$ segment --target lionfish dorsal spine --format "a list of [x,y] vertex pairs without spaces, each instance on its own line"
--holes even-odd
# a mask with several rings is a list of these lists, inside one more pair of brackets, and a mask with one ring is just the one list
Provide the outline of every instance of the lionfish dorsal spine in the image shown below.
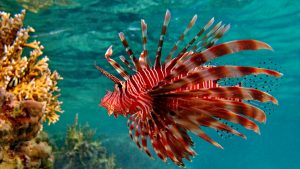
[[147,62],[148,62],[148,57],[147,42],[147,25],[143,19],[141,21],[142,34],[142,38],[143,50],[140,56],[139,61],[142,68],[143,69],[149,68],[149,66]]
[[118,64],[115,60],[111,59],[112,53],[113,53],[112,46],[110,46],[107,50],[105,54],[105,57],[107,60],[111,65],[119,74],[120,75],[122,76],[124,80],[128,80],[129,78],[130,77],[128,73],[122,66]]
[[120,80],[116,77],[103,69],[96,65],[96,62],[94,65],[96,68],[98,70],[104,75],[111,80],[116,84],[121,84],[121,80]]
[[215,32],[219,29],[222,24],[222,21],[219,22],[209,31],[202,37],[200,41],[196,42],[198,43],[191,49],[194,51],[200,52],[201,50],[205,45],[205,43],[207,43],[208,38]]
[[128,55],[132,61],[132,62],[134,65],[137,71],[141,71],[142,69],[140,64],[138,60],[135,56],[132,50],[129,46],[128,41],[127,41],[123,32],[120,32],[119,35],[119,37]]
[[122,55],[120,56],[119,57],[119,58],[123,63],[124,64],[131,70],[135,72],[136,72],[136,69],[135,69],[131,66],[129,61]]
[[195,42],[210,26],[214,23],[214,18],[212,18],[194,37],[179,53],[174,59],[175,64],[172,65],[175,65],[177,63],[186,52]]
[[167,27],[168,27],[170,21],[171,15],[169,10],[167,10],[165,16],[161,32],[160,34],[158,46],[155,59],[154,66],[156,68],[160,67],[161,65],[160,61],[161,57],[162,49],[164,41],[164,38],[167,31]]
[[[221,29],[217,31],[219,32],[217,33],[215,33],[214,36],[209,39],[207,45],[206,44],[205,48],[209,48],[213,46],[230,28],[230,24],[227,25]],[[200,48],[201,49],[197,49],[196,52],[202,49]]]
[[185,54],[187,50],[191,47],[202,34],[214,23],[214,18],[212,18],[196,35],[179,53],[169,64],[168,62],[167,69],[167,70],[171,70],[177,63],[177,62],[181,60],[183,56],[188,56]]
[[167,57],[165,61],[165,63],[167,63],[171,60],[173,55],[178,48],[179,44],[182,42],[186,35],[191,29],[194,25],[197,19],[197,15],[194,15],[193,17],[186,28],[185,29],[183,33],[182,33],[177,41],[172,48]]

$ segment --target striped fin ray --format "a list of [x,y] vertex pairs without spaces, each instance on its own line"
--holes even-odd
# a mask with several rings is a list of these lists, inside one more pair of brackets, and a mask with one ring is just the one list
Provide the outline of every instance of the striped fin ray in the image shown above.
[[[212,108],[210,111],[204,110],[204,111],[207,115],[223,119],[234,123],[239,124],[241,125],[247,129],[252,130],[257,133],[260,134],[260,131],[258,125],[251,120],[248,119],[238,114],[228,110],[224,109],[216,109]],[[204,119],[206,120],[200,119],[203,120],[205,122],[210,122],[210,119]],[[214,119],[214,121],[219,121],[215,119]],[[212,123],[216,123],[218,122],[214,122]]]
[[174,45],[173,47],[169,53],[165,61],[165,63],[167,63],[171,60],[173,55],[177,49],[179,45],[183,40],[186,35],[191,29],[194,25],[197,19],[197,15],[194,15],[194,16],[189,23],[187,27],[181,35],[178,40]]
[[256,100],[262,102],[268,102],[270,101],[275,104],[279,104],[276,98],[265,92],[256,89],[250,88],[239,87],[235,87],[219,86],[221,87],[207,88],[203,88],[195,90],[185,91],[173,93],[163,93],[155,94],[152,96],[167,97],[176,97],[174,98],[182,97],[180,98],[189,97],[195,97],[220,98],[226,99],[235,98],[241,100]]
[[96,67],[97,71],[98,70],[104,75],[108,78],[112,80],[115,84],[120,84],[121,82],[121,80],[120,80],[116,77],[113,75],[109,73],[103,69],[96,65],[96,62],[94,66]]
[[192,156],[196,154],[196,152],[190,147],[192,144],[191,140],[188,137],[186,133],[186,129],[183,133],[182,131],[178,129],[176,125],[171,125],[170,124],[169,129],[174,137],[174,138],[180,142],[180,144],[182,144],[184,148],[188,153],[188,154]]
[[228,31],[230,28],[230,24],[229,24],[227,25],[223,28],[223,29],[219,31],[219,33],[215,35],[213,39],[205,46],[205,48],[209,48],[213,46],[215,44],[216,44],[217,41],[227,32],[228,32]]
[[201,81],[216,80],[224,78],[234,78],[249,75],[260,74],[264,74],[277,77],[279,77],[282,75],[279,72],[267,69],[250,67],[236,66],[220,66],[216,67],[211,67],[199,69],[193,70],[195,71],[190,72],[184,77],[174,81],[170,81],[164,85],[153,88],[153,89],[150,93],[154,94],[157,93],[167,92],[186,86],[186,85]]
[[[185,112],[189,112],[190,113],[184,114],[180,117],[186,120],[185,118],[190,119],[188,120],[199,126],[204,126],[212,128],[219,130],[223,130],[244,138],[246,138],[245,135],[244,135],[228,126],[221,122],[213,118],[212,114],[209,114],[210,111],[207,111],[210,109],[205,109],[197,108],[197,106],[196,105],[192,106],[187,106],[189,107],[184,106],[180,106],[180,109],[184,109]],[[187,102],[189,101],[187,100],[186,100]],[[186,116],[188,117],[185,117]]]
[[127,120],[127,125],[129,129],[129,134],[131,139],[133,140],[133,131],[135,123],[134,119],[133,121],[133,116],[129,116],[131,117]]
[[147,130],[146,132],[146,128],[148,128],[144,122],[141,122],[141,126],[140,124],[141,130],[141,135],[142,147],[145,153],[151,158],[153,158],[147,146],[147,141],[148,135],[149,137]]
[[[175,124],[174,125],[174,121],[171,116],[165,116],[164,119],[168,124],[165,129],[167,130],[165,130],[167,134],[168,141],[172,148],[175,153],[174,155],[176,155],[180,162],[181,163],[178,164],[183,165],[182,161],[180,160],[183,158],[185,158],[189,160],[189,156],[193,156],[196,154],[194,150],[190,147],[194,144],[188,135],[186,130]],[[171,111],[162,106],[160,106],[164,104],[157,105],[157,106],[160,112],[160,114],[165,113],[163,114],[170,113],[170,112]],[[160,117],[159,119],[163,124],[163,120],[162,122]]]
[[185,107],[190,107],[196,105],[197,105],[197,108],[206,109],[210,109],[213,107],[221,109],[225,109],[236,113],[241,114],[248,117],[253,119],[259,122],[265,122],[266,120],[266,116],[263,110],[262,110],[257,107],[253,106],[253,105],[242,102],[228,100],[222,99],[205,99],[200,98],[192,100],[180,99],[185,105]]
[[142,69],[140,64],[138,60],[135,56],[133,52],[129,46],[127,41],[123,32],[120,32],[119,35],[119,37],[125,49],[129,56],[132,61],[132,62],[136,68],[137,71],[141,71]]
[[148,68],[149,68],[149,66],[147,62],[148,55],[148,51],[146,46],[147,42],[147,25],[143,19],[141,21],[142,35],[143,51],[140,56],[139,60],[140,64],[143,69]]
[[190,131],[204,140],[210,143],[219,148],[223,149],[223,147],[218,143],[207,135],[203,130],[199,128],[199,126],[190,120],[188,120],[188,118],[183,119],[181,118],[174,118],[174,120],[177,124],[181,126],[187,130],[191,130]]
[[140,127],[140,119],[138,119],[137,121],[136,119],[135,132],[134,140],[137,146],[141,149],[142,148],[140,144],[139,139],[139,138],[141,134],[140,129],[139,125]]
[[183,166],[182,159],[177,157],[176,153],[175,148],[177,146],[173,145],[172,146],[172,141],[171,143],[167,137],[165,132],[160,132],[159,134],[161,137],[162,144],[164,147],[166,151],[167,156],[175,163],[180,166]]
[[160,85],[167,80],[169,80],[183,73],[187,73],[188,71],[193,69],[213,59],[229,54],[235,53],[246,50],[258,50],[262,49],[273,50],[270,46],[263,42],[255,40],[238,40],[236,41],[232,41],[217,45],[207,49],[199,53],[197,53],[193,54],[190,58],[183,62],[178,63],[171,71],[171,74],[164,79],[164,81],[160,82],[159,85]]
[[206,41],[207,41],[207,39],[221,27],[222,23],[222,21],[219,22],[208,32],[203,36],[199,42],[197,42],[197,43],[192,49],[193,51],[197,51],[196,50],[200,45]]
[[175,58],[178,58],[179,57],[187,51],[195,42],[206,30],[210,28],[210,27],[214,22],[214,18],[212,18],[197,34],[185,47]]
[[162,146],[160,135],[157,133],[159,129],[158,128],[156,124],[153,119],[148,120],[150,121],[152,126],[152,130],[154,130],[154,132],[150,132],[151,129],[149,129],[149,131],[150,135],[149,133],[151,143],[155,152],[160,159],[165,162],[166,162],[167,158],[166,153],[166,151],[163,145]]
[[130,79],[129,78],[129,75],[126,70],[115,61],[116,60],[111,59],[112,53],[113,53],[112,46],[110,46],[107,50],[105,54],[105,57],[107,60],[118,73],[126,80]]
[[[127,121],[127,125],[129,128],[129,134],[131,139],[135,142],[137,146],[141,149],[141,146],[139,142],[139,138],[141,133],[140,130],[140,122],[135,113],[134,115],[130,116],[128,120]],[[133,137],[133,131],[135,132]]]
[[[212,117],[215,117],[208,114],[207,115],[208,111],[204,111],[205,113],[201,110],[198,111],[203,113],[201,115],[200,117],[194,117],[198,123],[202,126],[208,127],[211,128],[218,130],[221,130],[229,132],[235,135],[243,138],[246,139],[246,136],[242,134],[234,129],[233,129],[220,121]],[[225,118],[229,118],[227,117],[225,116]],[[197,110],[198,109],[194,110],[197,111]],[[231,118],[230,120],[232,120]],[[248,120],[247,118],[246,120]]]
[[177,62],[182,59],[182,58],[186,52],[195,42],[208,28],[209,30],[209,28],[214,22],[214,18],[212,18],[197,34],[185,47],[171,62],[168,66],[167,70],[168,69],[169,69],[173,68],[174,64],[175,66]]
[[222,34],[224,31],[224,33],[227,32],[230,27],[230,25],[228,26],[229,25],[225,25],[227,26],[223,25],[219,27],[217,31],[215,31],[210,37],[206,37],[208,38],[204,41],[203,42],[197,50],[196,48],[196,53],[197,53],[203,50],[212,46],[213,41],[215,41],[215,40],[217,41],[220,37],[224,36]]
[[122,54],[120,57],[119,55],[120,60],[131,70],[135,72],[136,72],[136,69],[135,69],[131,66],[129,61],[127,60],[126,59]]
[[164,41],[165,33],[166,35],[168,25],[170,21],[171,15],[169,10],[167,10],[165,16],[161,32],[158,45],[155,61],[154,66],[155,67],[157,68],[160,67],[160,62],[162,49]]

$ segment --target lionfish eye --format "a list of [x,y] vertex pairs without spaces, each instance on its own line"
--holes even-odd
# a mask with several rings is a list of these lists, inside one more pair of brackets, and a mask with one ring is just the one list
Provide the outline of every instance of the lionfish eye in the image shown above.
[[117,86],[119,89],[122,89],[122,84],[120,83],[118,83]]

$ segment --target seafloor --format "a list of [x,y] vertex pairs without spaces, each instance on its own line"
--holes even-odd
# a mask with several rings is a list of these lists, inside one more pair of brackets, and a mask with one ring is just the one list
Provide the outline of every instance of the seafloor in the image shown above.
[[[300,50],[300,4],[298,0],[187,0],[183,1],[167,0],[129,0],[125,1],[117,0],[76,0],[62,1],[54,0],[52,5],[36,10],[28,9],[24,24],[34,27],[36,31],[30,36],[42,42],[44,48],[44,54],[50,58],[50,67],[60,73],[64,80],[59,82],[62,94],[60,98],[63,102],[62,108],[64,112],[57,123],[44,127],[50,136],[59,133],[65,133],[68,125],[72,124],[76,113],[79,113],[79,123],[88,123],[97,131],[96,135],[101,136],[103,145],[106,146],[108,153],[115,154],[117,165],[125,169],[158,168],[178,168],[170,162],[166,164],[157,159],[151,160],[135,146],[129,137],[125,118],[108,117],[105,109],[97,105],[107,90],[113,90],[113,84],[98,72],[93,65],[95,61],[104,68],[113,71],[103,56],[108,46],[113,44],[116,57],[124,50],[118,38],[118,32],[123,31],[127,36],[133,49],[140,54],[142,47],[141,42],[140,19],[145,19],[148,25],[149,49],[150,55],[154,56],[164,14],[167,8],[171,11],[172,17],[166,38],[164,54],[170,49],[194,14],[198,14],[198,21],[188,39],[204,24],[213,16],[218,21],[231,24],[231,29],[220,42],[238,39],[255,39],[263,41],[271,45],[275,51],[243,52],[217,60],[216,63],[247,65],[267,67],[283,72],[284,76],[278,81],[263,79],[261,83],[249,80],[245,82],[261,88],[267,86],[272,88],[271,92],[279,101],[279,106],[269,106],[267,124],[261,124],[261,135],[243,130],[248,136],[246,141],[237,137],[218,138],[225,150],[218,149],[195,137],[195,148],[198,153],[191,163],[186,161],[187,168],[194,169],[198,168],[209,169],[217,168],[230,169],[300,169],[300,147],[300,137],[299,133],[300,127],[299,100],[300,90],[299,86]],[[8,0],[0,0],[0,10],[12,13],[19,13],[23,8],[20,1]]]

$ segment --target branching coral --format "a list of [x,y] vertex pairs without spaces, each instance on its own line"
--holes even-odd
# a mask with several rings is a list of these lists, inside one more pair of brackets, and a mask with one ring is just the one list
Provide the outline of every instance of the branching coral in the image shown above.
[[[9,13],[1,12],[0,15],[1,18],[0,23],[0,87],[16,95],[17,101],[28,100],[34,100],[40,102],[45,102],[46,104],[45,116],[43,117],[43,121],[48,120],[49,123],[56,122],[59,117],[57,112],[62,112],[60,107],[61,103],[58,99],[59,88],[57,86],[57,81],[63,78],[55,71],[51,72],[48,66],[48,57],[41,57],[43,48],[39,41],[27,42],[29,38],[29,33],[34,32],[34,29],[30,27],[23,28],[23,22],[25,15],[25,10],[20,13],[11,18]],[[23,55],[26,48],[31,49],[28,57]]]
[[[52,167],[54,160],[52,153],[52,148],[48,144],[47,137],[36,136],[40,134],[41,136],[42,122],[48,120],[49,123],[56,122],[59,117],[56,112],[62,112],[60,108],[61,102],[58,101],[58,94],[59,90],[57,86],[57,80],[62,79],[55,70],[52,74],[48,66],[48,57],[41,57],[43,53],[43,47],[38,41],[28,42],[30,32],[35,32],[32,27],[23,28],[23,22],[25,15],[25,10],[20,13],[11,18],[9,13],[0,12],[0,168],[11,169],[20,168],[36,169],[40,168],[47,169]],[[30,51],[28,57],[24,56],[26,51]]]
[[105,148],[104,148],[99,140],[94,139],[95,130],[92,129],[87,126],[81,128],[78,123],[78,116],[76,115],[75,121],[73,125],[69,127],[66,134],[65,143],[64,147],[61,147],[56,153],[56,157],[55,168],[74,169],[81,169],[79,168],[92,169],[96,168],[103,169],[115,169],[115,160],[114,156],[108,156]]

